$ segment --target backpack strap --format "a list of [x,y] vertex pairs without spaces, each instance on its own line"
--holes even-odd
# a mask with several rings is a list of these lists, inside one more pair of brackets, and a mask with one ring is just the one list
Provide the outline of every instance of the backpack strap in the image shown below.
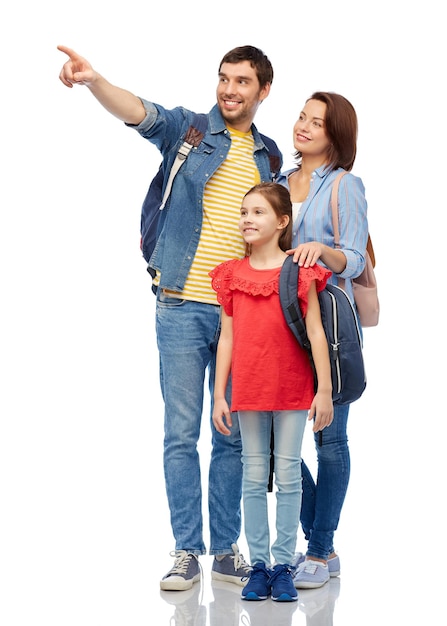
[[282,166],[283,162],[282,155],[275,141],[268,137],[260,133],[261,138],[268,150],[269,154],[270,169],[272,174],[273,182],[279,176]]
[[334,234],[334,248],[340,248],[340,234],[339,229],[338,206],[338,190],[340,181],[343,176],[348,172],[342,170],[335,179],[332,187],[331,200],[332,217]]
[[286,257],[281,268],[279,280],[279,295],[281,307],[287,324],[293,333],[298,342],[308,355],[311,365],[313,373],[315,389],[317,388],[317,379],[316,370],[313,358],[311,344],[308,336],[305,322],[300,309],[298,295],[298,286],[300,266],[293,259],[293,254]]
[[299,264],[293,261],[293,256],[289,254],[286,258],[281,268],[279,282],[279,294],[281,305],[286,316],[286,320],[289,326],[294,332],[296,338],[302,347],[309,352],[310,348],[310,343],[308,339],[306,327],[299,307],[298,294]]
[[170,170],[162,200],[159,210],[163,210],[169,197],[174,179],[178,171],[183,164],[192,148],[198,146],[202,140],[204,136],[208,122],[208,118],[207,114],[194,114],[193,121],[186,132],[184,140],[178,151],[174,162]]

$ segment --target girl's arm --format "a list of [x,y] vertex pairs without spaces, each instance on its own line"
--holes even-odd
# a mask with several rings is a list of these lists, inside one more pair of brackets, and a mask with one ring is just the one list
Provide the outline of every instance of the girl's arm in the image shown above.
[[212,418],[214,425],[218,432],[225,435],[229,435],[231,431],[232,423],[231,413],[225,397],[226,389],[231,367],[233,340],[233,319],[225,313],[223,307],[221,310],[221,331],[217,349],[216,366],[214,389],[214,402]]
[[305,320],[308,337],[311,344],[312,354],[316,370],[318,385],[309,413],[309,420],[314,419],[313,431],[317,432],[330,425],[333,418],[332,390],[330,360],[327,341],[321,319],[321,314],[315,281],[312,281],[308,295],[308,306]]

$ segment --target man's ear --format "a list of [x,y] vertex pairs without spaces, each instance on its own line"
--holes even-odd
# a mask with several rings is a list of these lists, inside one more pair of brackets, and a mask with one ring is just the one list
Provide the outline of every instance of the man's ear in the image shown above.
[[270,92],[271,87],[271,83],[266,83],[262,89],[261,90],[259,96],[259,100],[261,104],[268,96]]

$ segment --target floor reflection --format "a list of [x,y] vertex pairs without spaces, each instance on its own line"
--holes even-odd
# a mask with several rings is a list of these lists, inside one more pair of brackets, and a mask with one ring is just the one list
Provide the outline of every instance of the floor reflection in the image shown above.
[[292,626],[299,623],[303,624],[303,613],[306,626],[332,626],[336,601],[340,593],[340,578],[332,578],[323,587],[316,589],[299,590],[298,602],[274,602],[270,599],[258,602],[245,601],[241,599],[241,589],[235,585],[211,580],[210,585],[211,593],[209,603],[205,601],[203,583],[195,584],[192,589],[182,592],[160,591],[160,596],[167,604],[172,606],[172,614],[169,620],[169,626]]
[[160,597],[173,607],[173,614],[168,623],[173,626],[207,626],[207,612],[206,607],[203,603],[203,587],[201,583],[195,583],[191,589],[177,592],[173,591],[160,591]]
[[329,582],[317,589],[305,589],[299,590],[299,595],[298,602],[299,608],[306,616],[306,626],[332,626],[334,613],[335,603],[340,593],[340,578],[330,578]]

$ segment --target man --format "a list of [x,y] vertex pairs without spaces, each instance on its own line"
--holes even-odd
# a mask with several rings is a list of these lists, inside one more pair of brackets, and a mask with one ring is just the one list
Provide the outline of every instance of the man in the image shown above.
[[[202,415],[205,376],[208,369],[211,399],[213,391],[216,352],[220,326],[220,310],[208,274],[217,264],[229,258],[241,258],[244,254],[244,243],[238,230],[241,201],[246,191],[256,183],[273,179],[272,152],[276,151],[276,170],[281,169],[282,157],[273,141],[264,138],[273,149],[270,153],[253,123],[258,106],[268,96],[273,78],[272,64],[260,49],[245,45],[229,51],[221,61],[218,72],[217,101],[208,116],[208,126],[203,140],[191,153],[175,178],[170,197],[163,215],[163,226],[150,261],[157,295],[156,316],[157,339],[160,358],[160,379],[165,408],[164,467],[166,488],[175,543],[175,565],[160,581],[161,590],[187,590],[200,579],[198,556],[206,553],[203,535],[200,462],[197,450]],[[241,526],[241,489],[242,473],[240,432],[235,418],[231,436],[220,435],[212,425],[212,448],[209,472],[209,492],[210,554],[214,556],[211,577],[243,586],[250,569],[237,548]],[[65,86],[85,85],[105,109],[134,129],[160,149],[165,163],[168,155],[191,125],[194,113],[181,107],[169,110],[113,85],[92,68],[88,61],[69,48],[58,46],[69,58],[61,70],[60,79]]]

